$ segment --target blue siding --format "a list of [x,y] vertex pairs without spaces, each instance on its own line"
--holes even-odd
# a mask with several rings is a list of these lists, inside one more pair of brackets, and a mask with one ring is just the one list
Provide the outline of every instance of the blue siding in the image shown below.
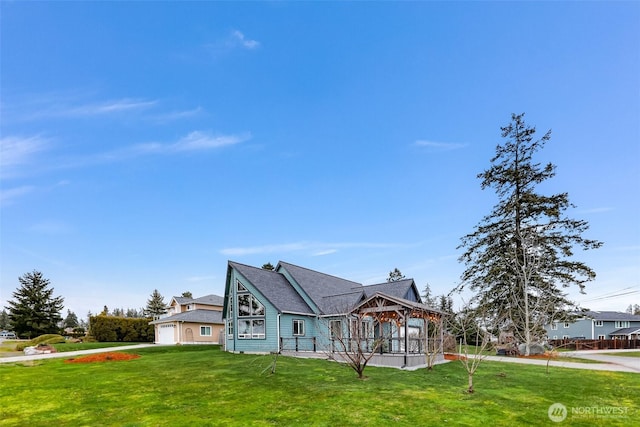
[[[280,335],[282,339],[283,350],[312,351],[314,350],[314,342],[316,345],[315,349],[318,350],[317,341],[313,342],[319,333],[317,319],[311,316],[295,315],[286,313],[281,315],[280,326]],[[293,320],[300,321],[304,321],[304,335],[295,336],[293,333]]]

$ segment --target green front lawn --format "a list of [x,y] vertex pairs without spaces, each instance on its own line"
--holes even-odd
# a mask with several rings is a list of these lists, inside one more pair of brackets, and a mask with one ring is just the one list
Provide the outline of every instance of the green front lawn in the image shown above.
[[[329,361],[278,357],[276,374],[269,374],[273,356],[229,354],[211,346],[172,346],[146,348],[135,351],[141,358],[129,361],[85,364],[68,364],[62,359],[35,361],[28,364],[0,364],[0,426],[37,425],[73,426],[83,425],[144,426],[218,425],[225,426],[332,426],[521,425],[551,425],[547,412],[550,405],[558,401],[570,409],[566,425],[612,425],[627,426],[638,420],[640,400],[640,376],[635,374],[551,368],[548,376],[544,367],[483,361],[475,377],[475,394],[466,393],[467,375],[459,361],[438,365],[432,370],[403,371],[389,368],[366,368],[366,380],[358,380],[354,372],[342,365]],[[587,415],[584,408],[618,408],[615,415]]]

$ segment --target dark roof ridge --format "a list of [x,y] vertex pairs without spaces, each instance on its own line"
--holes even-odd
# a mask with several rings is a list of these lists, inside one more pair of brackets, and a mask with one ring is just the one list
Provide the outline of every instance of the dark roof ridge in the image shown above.
[[340,280],[353,283],[357,285],[360,287],[365,286],[361,284],[363,283],[356,282],[352,280],[343,278],[338,276],[322,272],[305,267],[300,266],[295,264],[289,263],[285,261],[278,261],[278,265],[285,264],[285,265],[289,265],[294,267],[312,272],[318,274],[331,277]]

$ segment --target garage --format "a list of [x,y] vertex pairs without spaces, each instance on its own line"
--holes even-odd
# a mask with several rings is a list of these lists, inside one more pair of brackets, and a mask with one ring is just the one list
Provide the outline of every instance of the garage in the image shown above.
[[158,339],[157,344],[175,344],[175,324],[160,324],[158,328]]

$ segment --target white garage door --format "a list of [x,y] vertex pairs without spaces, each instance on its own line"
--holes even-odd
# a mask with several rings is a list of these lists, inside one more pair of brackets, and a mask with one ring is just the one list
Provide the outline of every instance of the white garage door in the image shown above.
[[160,324],[158,330],[159,328],[158,337],[158,344],[174,344],[175,342],[174,336],[175,324]]

